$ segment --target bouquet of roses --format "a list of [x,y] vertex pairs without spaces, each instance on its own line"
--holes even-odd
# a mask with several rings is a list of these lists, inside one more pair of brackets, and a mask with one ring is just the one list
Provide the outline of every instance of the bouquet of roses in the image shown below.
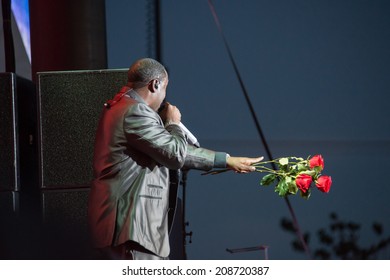
[[[269,161],[264,161],[253,164],[255,167],[257,172],[266,173],[270,174],[265,175],[260,182],[261,185],[266,186],[273,184],[277,181],[275,190],[281,197],[285,197],[288,195],[300,193],[301,197],[308,199],[311,194],[311,187],[313,182],[316,185],[317,189],[325,193],[329,193],[332,182],[331,176],[321,175],[321,173],[324,168],[324,161],[321,155],[316,155],[310,158],[310,156],[306,159],[298,157],[285,157],[276,159]],[[204,175],[209,174],[217,174],[230,170],[228,169],[214,171],[214,170],[202,174]],[[268,164],[273,164],[278,167],[275,170],[266,166]]]
[[[321,173],[324,168],[324,161],[321,155],[316,155],[305,159],[298,157],[284,157],[273,160],[254,164],[257,172],[266,173],[270,173],[263,177],[260,183],[261,185],[266,186],[270,185],[277,181],[275,190],[280,196],[285,197],[288,195],[295,194],[299,191],[301,196],[306,199],[310,198],[312,182],[316,185],[317,189],[325,193],[329,193],[332,182],[331,176],[321,175]],[[277,170],[266,167],[265,165],[272,163],[278,166]]]

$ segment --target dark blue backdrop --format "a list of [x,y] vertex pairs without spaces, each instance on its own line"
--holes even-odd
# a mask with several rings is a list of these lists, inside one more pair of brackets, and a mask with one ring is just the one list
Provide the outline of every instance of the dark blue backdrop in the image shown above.
[[[318,248],[317,229],[329,226],[329,214],[334,211],[343,219],[361,224],[359,244],[369,245],[379,240],[371,231],[372,221],[384,224],[385,235],[390,236],[389,204],[390,186],[388,178],[390,147],[389,111],[390,75],[390,5],[388,1],[336,0],[220,1],[214,3],[222,25],[274,157],[322,154],[325,159],[325,173],[333,177],[333,186],[328,195],[315,191],[307,202],[297,196],[290,199],[295,210],[302,230],[312,232],[311,250]],[[163,0],[162,5],[162,59],[170,72],[169,98],[182,112],[182,120],[197,136],[203,146],[237,155],[255,156],[266,155],[206,0],[200,1],[183,1]],[[290,217],[286,203],[274,193],[272,188],[259,187],[260,174],[238,175],[232,173],[215,176],[202,176],[196,171],[190,171],[188,181],[187,220],[191,223],[188,229],[194,231],[193,242],[187,246],[188,258],[193,259],[263,259],[261,252],[230,254],[224,249],[253,246],[263,244],[270,246],[269,259],[306,259],[305,255],[294,251],[291,246],[292,235],[282,230],[280,223],[281,217]],[[148,56],[147,48],[146,21],[148,14],[147,1],[106,1],[109,69],[126,68],[137,58]],[[389,259],[390,249],[382,251],[375,257]]]

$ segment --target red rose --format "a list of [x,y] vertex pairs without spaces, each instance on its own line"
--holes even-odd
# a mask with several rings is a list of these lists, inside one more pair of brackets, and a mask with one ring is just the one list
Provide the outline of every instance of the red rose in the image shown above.
[[319,190],[323,192],[328,193],[330,189],[332,182],[332,180],[330,176],[327,176],[323,175],[325,176],[320,176],[316,181],[316,185]]
[[306,193],[309,188],[312,181],[312,177],[310,175],[306,174],[299,174],[296,178],[296,184],[299,189],[304,193]]
[[324,161],[321,155],[316,155],[312,157],[309,161],[310,168],[313,169],[313,168],[319,166],[317,167],[321,167],[320,171],[321,170],[324,169]]

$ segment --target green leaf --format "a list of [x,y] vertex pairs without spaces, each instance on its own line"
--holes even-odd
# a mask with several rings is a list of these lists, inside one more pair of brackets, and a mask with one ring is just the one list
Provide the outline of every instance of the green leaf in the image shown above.
[[298,162],[297,167],[298,171],[302,171],[307,170],[307,166],[305,164],[299,163]]
[[276,179],[276,175],[274,174],[267,174],[269,175],[265,175],[262,179],[260,183],[261,185],[266,186],[271,184]]
[[286,157],[284,158],[279,159],[279,164],[282,165],[287,165],[289,163],[289,159]]
[[300,173],[302,174],[306,174],[312,176],[316,175],[316,171],[314,170],[307,170],[309,171],[304,171]]
[[287,177],[286,180],[287,185],[288,189],[288,192],[291,194],[296,194],[298,190],[298,188],[295,182],[296,181],[291,178],[292,177]]
[[288,191],[288,187],[286,182],[284,178],[282,179],[281,179],[279,183],[277,185],[275,189],[275,193],[276,191],[279,195],[280,196],[285,197],[287,195]]
[[290,170],[290,168],[288,164],[286,165],[280,165],[280,170],[284,173],[288,173]]

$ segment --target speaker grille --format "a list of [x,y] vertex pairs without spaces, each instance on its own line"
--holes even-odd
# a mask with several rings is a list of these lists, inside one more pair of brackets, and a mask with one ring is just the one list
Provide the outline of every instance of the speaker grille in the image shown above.
[[42,200],[43,228],[41,236],[43,241],[42,244],[46,249],[46,254],[52,258],[69,259],[90,258],[92,253],[88,234],[87,220],[88,202],[89,188],[59,189],[48,188],[42,191]]
[[40,184],[41,188],[50,187],[77,186],[87,186],[92,178],[92,164],[94,140],[98,121],[104,102],[112,98],[127,81],[127,70],[119,70],[81,71],[57,72],[44,72],[38,73],[39,134],[40,138]]
[[52,189],[42,192],[43,219],[45,224],[54,225],[63,232],[70,228],[76,229],[77,228],[80,233],[85,234],[87,233],[87,212],[89,188],[83,188],[81,189],[66,189],[56,190]]

